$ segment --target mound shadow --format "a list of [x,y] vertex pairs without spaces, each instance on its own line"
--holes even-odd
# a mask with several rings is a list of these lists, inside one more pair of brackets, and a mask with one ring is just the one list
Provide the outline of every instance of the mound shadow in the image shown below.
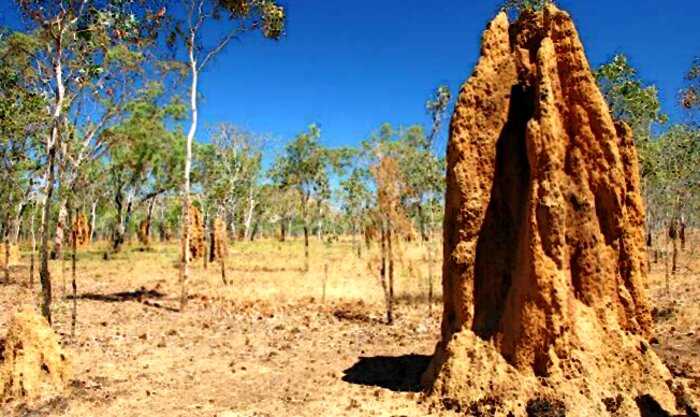
[[[178,310],[150,300],[155,299],[162,299],[166,295],[156,290],[147,290],[143,287],[138,290],[112,293],[108,294],[90,293],[79,294],[76,298],[79,300],[86,300],[111,303],[115,303],[132,301],[141,303],[148,306],[175,312],[180,311]],[[73,295],[69,295],[68,299],[73,299]]]
[[344,371],[343,381],[354,384],[379,387],[398,392],[421,392],[420,378],[429,365],[432,356],[415,354],[394,357],[388,356],[362,357],[351,367]]

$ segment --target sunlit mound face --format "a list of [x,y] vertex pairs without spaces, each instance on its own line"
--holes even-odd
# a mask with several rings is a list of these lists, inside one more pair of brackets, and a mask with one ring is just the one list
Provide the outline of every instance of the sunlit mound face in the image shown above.
[[493,20],[483,35],[482,54],[471,78],[462,88],[452,121],[448,157],[445,227],[443,337],[424,379],[433,392],[469,406],[488,403],[506,412],[524,415],[527,404],[539,404],[537,396],[555,397],[546,404],[560,404],[568,416],[607,413],[602,399],[624,397],[623,415],[639,415],[638,393],[648,393],[665,409],[674,410],[674,396],[666,385],[668,372],[646,343],[651,320],[642,285],[644,252],[643,229],[644,219],[636,154],[629,127],[615,124],[593,76],[571,18],[551,5],[541,13],[525,13],[511,26],[503,13]]

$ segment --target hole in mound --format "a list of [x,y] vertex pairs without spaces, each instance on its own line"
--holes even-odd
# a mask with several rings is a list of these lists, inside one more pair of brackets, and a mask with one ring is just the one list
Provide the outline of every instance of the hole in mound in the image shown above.
[[645,394],[646,395],[638,396],[635,401],[640,411],[641,417],[673,417],[669,413],[664,410],[660,405],[651,395]]
[[431,357],[426,355],[411,354],[394,357],[385,356],[367,357],[360,357],[359,361],[344,371],[343,381],[354,384],[380,387],[399,392],[421,392],[420,380],[422,375],[428,367]]
[[511,92],[511,97],[508,121],[502,131],[496,146],[496,166],[489,204],[478,240],[475,259],[475,282],[474,287],[475,315],[473,331],[483,339],[488,339],[498,331],[506,299],[516,272],[518,244],[521,239],[523,221],[527,207],[527,198],[530,176],[525,137],[527,123],[533,113],[533,92],[520,86],[514,86]]
[[563,402],[559,400],[553,399],[538,398],[536,399],[532,399],[527,403],[526,410],[528,417],[566,417],[566,408]]

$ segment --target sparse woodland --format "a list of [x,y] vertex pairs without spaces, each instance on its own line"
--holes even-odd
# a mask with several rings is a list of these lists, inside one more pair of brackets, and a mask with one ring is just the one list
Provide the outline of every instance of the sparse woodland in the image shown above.
[[[357,285],[375,292],[384,309],[380,318],[356,317],[356,306],[333,313],[376,327],[404,320],[420,328],[424,316],[436,318],[434,303],[440,298],[447,128],[457,92],[442,85],[426,93],[425,118],[407,126],[382,125],[367,137],[356,137],[355,146],[340,147],[315,124],[282,141],[267,132],[252,132],[223,120],[214,126],[201,126],[199,82],[232,42],[245,42],[255,31],[269,42],[285,42],[287,10],[275,0],[45,0],[12,0],[22,19],[21,27],[0,28],[0,258],[2,284],[35,289],[36,296],[24,297],[37,304],[50,325],[58,314],[65,319],[58,325],[66,338],[90,332],[88,324],[100,327],[80,305],[96,298],[81,287],[88,282],[92,292],[104,277],[99,268],[119,276],[121,269],[157,275],[171,293],[155,289],[153,294],[170,299],[173,315],[189,314],[188,300],[195,300],[192,314],[201,314],[201,305],[215,300],[264,298],[277,285],[298,286],[305,300],[333,298],[340,271],[369,277],[377,286]],[[700,58],[689,64],[677,102],[685,118],[671,124],[654,86],[640,78],[633,66],[634,58],[619,54],[593,72],[614,119],[626,122],[632,129],[640,167],[641,191],[646,209],[645,236],[649,270],[663,274],[666,295],[672,293],[675,275],[687,272],[697,258],[700,223]],[[260,273],[293,271],[293,278],[270,279],[261,290],[250,283]],[[505,4],[512,13],[540,10],[546,2],[519,1]],[[396,287],[399,281],[405,298],[428,299],[426,309],[407,308]],[[142,258],[155,265],[158,258],[167,259],[156,273],[152,266],[129,266]],[[252,329],[257,312],[239,320]],[[191,250],[193,239],[200,239],[203,253]],[[197,222],[190,213],[192,205],[201,213]],[[135,289],[124,283],[122,297]],[[342,283],[351,295],[354,284]],[[305,281],[318,274],[321,280]]]

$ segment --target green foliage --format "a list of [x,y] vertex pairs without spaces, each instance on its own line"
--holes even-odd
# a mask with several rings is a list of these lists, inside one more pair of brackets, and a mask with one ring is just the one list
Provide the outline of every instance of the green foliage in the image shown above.
[[176,98],[162,106],[158,99],[162,96],[162,87],[157,84],[150,84],[141,91],[136,99],[128,103],[125,107],[128,117],[122,122],[106,131],[104,135],[109,148],[110,170],[113,180],[113,186],[120,190],[125,187],[130,188],[133,192],[148,195],[155,193],[159,194],[175,188],[180,177],[182,168],[181,163],[184,153],[182,132],[177,130],[173,131],[167,126],[173,121],[182,120],[185,113],[184,105]]
[[314,200],[319,206],[322,201],[329,199],[331,195],[330,178],[333,173],[339,174],[347,163],[350,152],[346,149],[328,149],[320,143],[321,130],[315,125],[310,125],[307,132],[300,133],[296,138],[286,145],[284,154],[277,158],[271,170],[270,176],[278,187],[283,190],[292,189],[296,190],[301,200],[302,219],[309,221],[309,203]]
[[626,56],[622,54],[614,55],[610,62],[599,67],[595,72],[595,77],[608,104],[613,118],[627,122],[632,128],[636,137],[648,139],[650,126],[654,123],[663,123],[667,122],[667,116],[661,112],[660,103],[656,86],[645,86],[638,77],[635,69],[630,65]]
[[652,143],[655,169],[646,177],[646,192],[648,209],[654,218],[678,219],[682,216],[686,218],[692,217],[700,207],[700,130],[697,126],[689,125],[674,125]]
[[691,110],[696,110],[700,109],[700,57],[694,60],[688,72],[685,77],[688,86],[681,92],[681,105],[685,108]]
[[542,10],[546,5],[555,3],[553,0],[506,0],[502,7],[505,10],[509,12],[513,12],[517,14],[524,12],[530,12]]
[[444,85],[440,85],[434,92],[432,97],[427,100],[426,105],[426,111],[431,115],[432,125],[431,132],[428,141],[428,147],[431,147],[440,131],[442,125],[442,121],[446,112],[451,99],[451,93],[448,87]]
[[663,124],[667,122],[667,116],[662,112],[657,90],[655,86],[646,86],[639,78],[635,69],[630,65],[626,56],[622,54],[614,55],[610,62],[599,67],[594,73],[598,84],[608,104],[611,114],[614,119],[623,121],[630,125],[633,131],[640,160],[642,178],[655,170],[653,150],[651,144],[653,123]]

